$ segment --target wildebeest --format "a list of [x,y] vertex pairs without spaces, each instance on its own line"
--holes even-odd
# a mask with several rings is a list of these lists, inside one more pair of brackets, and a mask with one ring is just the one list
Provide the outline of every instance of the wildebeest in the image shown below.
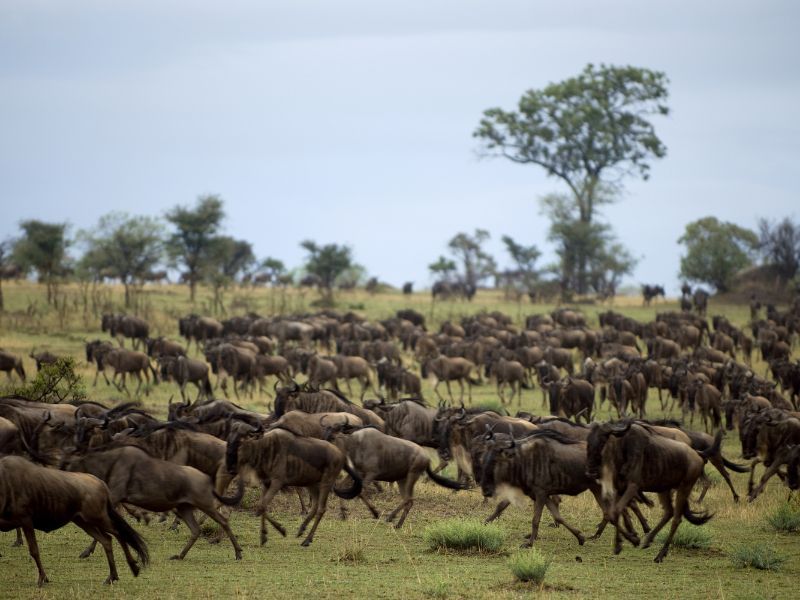
[[[119,390],[124,390],[129,393],[126,383],[126,375],[130,374],[137,379],[138,383],[135,394],[138,395],[142,385],[142,375],[144,375],[144,379],[149,385],[151,373],[153,378],[153,382],[157,383],[158,379],[158,375],[149,358],[145,353],[124,348],[115,348],[106,352],[102,359],[103,364],[111,367],[115,370],[112,380]],[[118,375],[120,378],[120,383],[116,383]]]
[[108,332],[111,337],[117,337],[121,347],[123,344],[123,337],[131,338],[134,349],[138,348],[140,342],[144,346],[149,335],[149,324],[143,319],[133,316],[121,314],[107,314],[102,315],[101,328],[103,332]]
[[[355,430],[347,426],[331,427],[329,438],[346,456],[354,471],[362,477],[364,488],[374,481],[397,482],[403,501],[387,516],[386,521],[391,522],[402,512],[394,528],[400,529],[414,503],[414,488],[417,481],[424,471],[436,484],[455,490],[465,489],[464,485],[435,474],[430,467],[430,458],[422,447],[411,441],[387,435],[371,427],[363,427]],[[378,512],[365,496],[362,490],[361,498],[377,519]]]
[[504,389],[507,384],[511,388],[511,394],[508,402],[512,404],[515,393],[518,397],[518,404],[521,404],[521,392],[523,388],[527,389],[531,389],[531,385],[524,367],[521,363],[515,360],[510,361],[501,357],[491,363],[487,368],[487,375],[495,377],[497,388],[497,392],[500,397],[501,402],[505,403]]
[[[480,484],[484,497],[499,496],[506,499],[522,494],[529,496],[535,503],[531,534],[521,547],[531,547],[537,537],[542,510],[546,505],[557,523],[564,525],[576,538],[581,546],[586,539],[578,530],[572,527],[562,518],[552,495],[578,495],[589,488],[599,501],[600,488],[586,473],[586,444],[566,437],[553,430],[543,429],[531,433],[522,440],[515,441],[513,436],[508,436],[508,444],[492,443],[484,456]],[[493,520],[502,510],[497,510],[487,521]]]
[[39,466],[22,457],[7,456],[0,459],[0,532],[20,527],[24,533],[31,556],[35,562],[39,573],[38,584],[43,585],[48,579],[41,562],[35,530],[50,532],[72,522],[82,529],[103,546],[109,564],[109,576],[104,583],[110,583],[119,579],[113,555],[112,536],[120,543],[131,571],[137,577],[140,568],[130,552],[131,547],[143,566],[149,562],[148,550],[144,541],[114,509],[108,487],[98,478],[88,474],[66,473]]
[[[602,509],[620,534],[618,518],[630,501],[642,492],[657,492],[664,511],[660,522],[643,538],[642,547],[647,548],[664,525],[672,519],[671,527],[664,544],[655,558],[655,562],[663,562],[675,533],[682,519],[686,518],[691,524],[700,525],[710,520],[711,515],[693,512],[689,505],[690,492],[702,474],[705,461],[707,457],[718,452],[721,441],[722,431],[718,431],[713,447],[699,453],[685,444],[650,432],[644,425],[628,422],[620,424],[597,424],[592,427],[587,446],[587,475],[598,481],[602,488]],[[615,541],[615,553],[622,551],[618,534]],[[673,489],[675,493],[674,502],[672,496]]]
[[[298,436],[284,429],[277,428],[264,433],[259,429],[254,429],[248,434],[235,433],[228,439],[226,462],[229,472],[238,474],[251,469],[262,482],[260,544],[264,545],[267,540],[266,521],[272,524],[281,535],[286,536],[285,529],[268,514],[269,504],[278,492],[286,486],[308,488],[311,495],[311,509],[299,528],[298,537],[302,535],[313,518],[314,522],[301,545],[308,546],[312,541],[318,525],[326,510],[327,500],[331,488],[339,498],[352,499],[358,496],[362,489],[362,480],[347,464],[346,456],[331,443],[312,438]],[[354,480],[351,488],[341,489],[333,486],[342,469]]]
[[[237,495],[230,498],[219,495],[215,491],[210,477],[197,469],[154,458],[140,447],[124,446],[118,448],[91,450],[65,457],[61,465],[62,470],[89,473],[105,481],[109,488],[112,505],[122,502],[153,512],[175,511],[178,517],[185,522],[191,532],[190,538],[179,554],[172,556],[172,559],[182,560],[200,536],[200,528],[193,514],[194,509],[200,510],[220,525],[231,541],[234,548],[236,561],[241,559],[241,548],[226,519],[216,508],[215,500],[229,506],[237,505],[244,495],[244,485],[240,484]],[[93,543],[82,555],[87,557],[95,547]]]
[[22,381],[26,381],[26,376],[22,360],[20,357],[4,350],[0,349],[0,371],[5,371],[10,381],[12,372],[14,372],[19,376]]
[[372,411],[357,405],[347,399],[339,392],[328,389],[318,390],[311,388],[302,388],[293,382],[290,386],[276,388],[276,397],[274,405],[275,416],[279,417],[291,410],[301,410],[308,413],[331,412],[347,412],[358,416],[365,425],[373,425],[382,430],[384,426],[383,420]]
[[469,398],[471,402],[472,394],[472,385],[480,384],[480,379],[473,377],[472,373],[476,369],[476,365],[467,359],[460,357],[453,357],[439,356],[435,358],[429,358],[422,363],[421,372],[423,380],[431,373],[435,376],[434,393],[443,401],[442,395],[438,392],[438,387],[441,381],[445,381],[451,402],[453,399],[450,382],[454,380],[458,382],[460,387],[460,400],[463,401],[464,391],[464,381],[467,382]]
[[59,357],[51,352],[46,350],[35,352],[32,349],[29,355],[35,362],[36,364],[37,373],[41,369],[43,365],[50,365],[54,364],[58,361]]
[[335,362],[328,358],[324,358],[315,354],[309,359],[308,368],[308,380],[310,384],[319,387],[320,385],[329,384],[333,387],[338,389],[338,370]]
[[202,396],[210,398],[212,394],[208,365],[203,361],[183,356],[174,357],[166,356],[159,359],[160,372],[162,381],[172,380],[180,386],[181,398],[186,402],[186,393],[185,388],[188,383],[194,383],[198,390],[196,401]]
[[698,288],[693,295],[693,301],[694,307],[697,313],[702,316],[706,315],[709,296],[708,292],[702,289]]
[[453,282],[440,280],[434,283],[431,292],[434,300],[438,297],[443,299],[447,299],[453,297],[460,297],[468,301],[471,301],[477,290],[476,286],[472,284],[460,281]]
[[154,358],[186,356],[186,349],[178,342],[167,339],[162,336],[157,338],[148,338],[145,340],[147,355]]
[[562,416],[579,420],[583,418],[587,423],[591,422],[594,400],[594,387],[592,383],[583,379],[568,377],[561,380],[550,382],[548,391],[550,402],[550,414],[557,416]]
[[642,294],[645,306],[649,306],[652,300],[660,296],[663,298],[665,297],[665,291],[662,285],[652,285],[646,284],[642,286]]
[[336,377],[339,379],[344,379],[347,385],[348,392],[352,397],[351,379],[355,379],[361,384],[361,393],[360,397],[362,401],[368,387],[374,388],[371,376],[370,366],[366,360],[359,356],[345,356],[336,354],[330,360],[336,365]]
[[111,385],[107,377],[105,371],[106,365],[105,358],[109,352],[114,349],[113,343],[107,341],[95,340],[85,342],[85,348],[86,360],[90,363],[94,362],[96,366],[96,371],[93,386],[97,385],[98,376],[102,373],[107,385]]

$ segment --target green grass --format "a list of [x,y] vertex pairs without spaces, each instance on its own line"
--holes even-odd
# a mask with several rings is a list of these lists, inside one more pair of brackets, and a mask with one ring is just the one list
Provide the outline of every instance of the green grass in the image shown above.
[[[186,526],[168,532],[169,523],[131,524],[148,540],[152,562],[136,579],[127,570],[118,544],[114,549],[121,580],[110,590],[102,585],[108,568],[101,549],[86,561],[77,558],[90,539],[74,525],[37,537],[50,584],[38,591],[35,568],[25,548],[11,548],[14,532],[0,533],[0,598],[81,598],[92,595],[122,599],[299,597],[374,598],[517,598],[531,591],[511,582],[508,557],[503,553],[431,552],[423,531],[452,518],[485,519],[493,510],[494,502],[485,503],[478,489],[454,493],[422,479],[416,485],[414,506],[401,530],[372,519],[360,501],[348,502],[349,520],[338,519],[338,499],[331,499],[312,546],[303,549],[294,535],[302,519],[295,493],[278,494],[271,512],[287,529],[287,539],[270,530],[267,545],[259,545],[258,488],[248,488],[244,508],[232,511],[231,526],[244,550],[243,561],[235,561],[229,541],[213,544],[202,536],[182,563],[168,560],[188,539]],[[786,559],[779,570],[761,578],[757,591],[761,596],[781,598],[796,596],[800,567],[796,536],[775,534],[764,519],[786,501],[786,487],[775,477],[755,502],[734,504],[727,485],[713,485],[700,509],[715,514],[706,526],[713,537],[713,548],[700,552],[671,552],[662,565],[652,563],[658,547],[642,550],[626,545],[619,557],[612,554],[613,531],[609,527],[600,539],[580,546],[563,527],[552,529],[546,510],[535,546],[551,560],[543,594],[555,598],[635,597],[649,595],[688,598],[753,596],[754,574],[737,568],[726,553],[713,551],[745,544],[764,544]],[[87,304],[79,286],[65,286],[67,310],[48,308],[40,285],[3,281],[7,312],[0,315],[0,346],[22,356],[29,378],[36,370],[28,354],[33,347],[75,356],[90,399],[111,404],[128,399],[102,380],[93,388],[94,370],[84,363],[83,339],[108,338],[99,331],[100,312],[122,309],[122,288],[108,286],[88,291]],[[527,314],[551,312],[553,305],[505,302],[501,293],[480,291],[473,302],[441,302],[432,306],[427,292],[407,297],[394,293],[370,295],[358,290],[338,295],[339,311],[360,303],[359,313],[370,319],[386,319],[399,308],[412,307],[426,315],[429,330],[437,330],[440,322],[484,310],[499,310],[512,316],[519,327]],[[136,312],[150,321],[153,334],[178,339],[176,317],[193,311],[210,315],[209,293],[201,287],[195,305],[190,304],[186,287],[149,285],[141,296]],[[264,315],[307,311],[316,293],[237,288],[226,293],[227,317],[252,310]],[[563,518],[586,534],[592,534],[602,515],[590,493],[574,497],[564,496],[560,508]],[[497,522],[508,550],[517,546],[530,531],[532,503],[509,507]],[[651,320],[659,310],[677,310],[676,303],[660,303],[647,309],[637,300],[618,299],[615,305],[582,305],[592,327],[597,327],[597,312],[611,308],[640,320]],[[144,407],[165,418],[168,399],[179,392],[173,384],[159,384],[142,400]],[[523,391],[521,404],[515,399],[509,410],[545,414],[539,388]],[[747,306],[719,305],[712,298],[708,315],[724,314],[740,326],[749,318]],[[473,404],[498,403],[493,381],[473,388]],[[395,489],[387,489],[372,501],[384,513],[395,508],[400,500]],[[738,437],[734,432],[723,439],[724,456],[740,461]],[[268,398],[257,395],[238,400],[246,407],[266,412]],[[652,418],[681,415],[661,412],[655,391],[650,392],[647,410]],[[746,491],[747,474],[730,474],[740,495]],[[657,521],[661,510],[657,507],[643,510],[651,525]],[[423,395],[436,405],[430,381],[423,381]],[[754,355],[753,371],[763,375],[766,365]],[[611,417],[608,402],[597,413],[598,420]],[[410,353],[403,355],[406,366],[420,372]],[[452,464],[443,474],[455,477]],[[706,467],[712,479],[716,470]],[[194,345],[189,355],[198,357]]]
[[508,564],[513,574],[517,580],[524,582],[531,582],[542,585],[551,563],[551,559],[543,555],[538,548],[533,548],[518,552],[511,557]]
[[427,527],[423,535],[425,541],[432,550],[451,550],[463,552],[496,553],[502,549],[505,541],[505,534],[497,525],[483,525],[478,519],[467,519],[457,518],[443,521]]
[[783,532],[795,532],[800,531],[800,510],[796,506],[792,506],[788,503],[783,503],[775,510],[767,516],[767,521],[775,530]]
[[772,547],[764,544],[759,543],[757,544],[745,544],[737,546],[731,553],[730,558],[734,565],[738,568],[754,568],[759,570],[776,571],[780,569],[782,565],[786,560],[786,557],[778,554]]
[[[676,531],[671,543],[672,547],[691,549],[706,549],[711,546],[712,536],[707,526],[697,526],[684,522],[683,520]],[[666,540],[669,529],[669,523],[656,537],[656,541],[663,544]]]

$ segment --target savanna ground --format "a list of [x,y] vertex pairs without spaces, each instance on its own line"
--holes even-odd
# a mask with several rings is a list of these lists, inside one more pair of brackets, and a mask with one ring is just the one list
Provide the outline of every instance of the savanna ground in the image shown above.
[[[135,526],[149,542],[152,564],[135,580],[126,568],[118,545],[115,549],[122,580],[109,589],[101,585],[108,572],[102,551],[83,561],[77,558],[90,539],[73,525],[50,534],[38,533],[44,566],[52,582],[40,591],[35,586],[35,568],[26,548],[12,548],[13,533],[0,534],[0,597],[82,598],[97,592],[105,597],[132,598],[300,597],[509,598],[528,596],[580,598],[586,597],[795,598],[800,577],[800,534],[776,533],[765,518],[786,500],[787,490],[776,477],[756,502],[734,504],[728,489],[714,471],[708,471],[714,483],[702,507],[715,514],[707,526],[713,538],[709,550],[672,549],[663,564],[652,563],[659,544],[643,551],[627,545],[619,557],[612,554],[612,530],[580,547],[566,530],[549,528],[550,518],[545,511],[537,547],[553,560],[543,587],[516,583],[506,563],[530,527],[532,504],[509,508],[498,522],[506,534],[505,552],[492,555],[467,555],[429,551],[423,540],[424,527],[449,517],[485,518],[493,510],[477,490],[455,493],[421,480],[417,487],[417,500],[402,530],[397,531],[383,521],[373,521],[360,501],[351,502],[349,520],[338,520],[338,505],[332,501],[310,548],[302,548],[291,534],[301,522],[295,495],[280,495],[273,507],[274,515],[287,526],[290,537],[282,538],[272,529],[266,547],[258,546],[258,519],[253,512],[258,493],[249,490],[242,509],[234,512],[231,525],[245,551],[242,562],[235,561],[229,542],[213,545],[201,538],[182,563],[168,560],[185,542],[188,530],[168,531],[169,522]],[[63,287],[58,309],[47,307],[43,287],[28,283],[4,283],[7,312],[0,317],[0,347],[25,356],[25,366],[30,376],[36,371],[28,353],[34,348],[70,354],[83,361],[83,340],[100,337],[99,312],[110,307],[120,308],[122,289]],[[527,314],[550,311],[553,306],[506,302],[499,293],[480,292],[472,303],[444,302],[432,307],[427,292],[407,297],[395,292],[370,296],[360,291],[339,294],[339,310],[353,309],[371,319],[387,318],[398,308],[413,307],[425,314],[430,325],[482,310],[501,310],[520,323]],[[186,287],[152,285],[139,296],[137,313],[151,321],[151,334],[177,338],[177,317],[191,311],[209,313],[210,300],[202,289],[193,308]],[[252,310],[263,314],[309,310],[315,294],[261,289],[230,291],[226,297],[228,316]],[[778,572],[735,568],[728,555],[738,544],[766,543],[787,559]],[[565,497],[561,507],[564,518],[591,535],[601,514],[588,492],[576,498]],[[677,309],[672,302],[642,308],[640,299],[619,299],[613,308],[640,320],[652,319],[657,311]],[[82,361],[79,371],[85,376],[89,399],[110,403],[127,399],[101,381],[96,388],[90,386],[94,372]],[[145,407],[162,417],[177,387],[162,383],[141,399]],[[748,319],[747,307],[715,304],[712,299],[708,314],[725,314],[739,326]],[[525,391],[521,406],[511,406],[542,414],[541,390]],[[493,384],[475,388],[473,403],[498,401]],[[725,455],[735,460],[741,455],[736,433],[725,436]],[[399,499],[393,491],[385,491],[375,499],[380,510],[393,508]],[[266,412],[267,398],[241,398],[244,406]],[[609,306],[582,306],[592,326],[597,326],[596,314]],[[647,410],[652,417],[664,416],[652,390]],[[741,495],[746,493],[746,475],[732,475]],[[435,400],[428,381],[423,390],[428,401]],[[606,404],[597,418],[610,418]],[[756,359],[755,368],[762,374],[765,365]],[[654,508],[648,516],[652,524],[658,519]]]

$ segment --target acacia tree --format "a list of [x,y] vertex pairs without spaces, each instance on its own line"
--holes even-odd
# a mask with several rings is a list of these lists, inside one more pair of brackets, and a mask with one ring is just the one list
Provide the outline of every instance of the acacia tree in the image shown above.
[[764,218],[759,221],[759,249],[767,263],[775,266],[782,278],[787,281],[791,280],[800,270],[800,225],[793,222],[790,218],[786,217],[778,223],[772,223]]
[[203,262],[208,254],[225,215],[221,198],[215,195],[208,195],[199,197],[194,209],[184,206],[177,206],[165,214],[166,219],[174,226],[175,230],[167,240],[167,250],[171,260],[174,265],[183,267],[190,286],[190,300],[194,302],[197,282],[202,278]]
[[447,280],[456,272],[457,268],[456,264],[453,260],[449,259],[444,256],[440,256],[437,261],[428,265],[428,268],[432,275],[433,275],[439,279]]
[[752,264],[752,254],[758,246],[758,236],[752,231],[729,222],[723,222],[714,217],[706,217],[688,224],[683,235],[677,241],[686,247],[686,254],[680,258],[680,275],[686,279],[710,284],[720,292],[728,291],[736,273]]
[[67,255],[66,250],[70,242],[66,239],[67,223],[48,223],[37,220],[28,220],[19,223],[24,235],[15,243],[13,252],[15,262],[24,270],[32,269],[37,271],[39,281],[44,282],[46,286],[48,303],[54,302],[56,298],[56,291],[58,280],[65,272]]
[[164,253],[163,226],[156,218],[141,216],[130,216],[124,213],[114,212],[101,217],[95,229],[80,232],[79,237],[84,240],[87,248],[80,262],[80,266],[87,271],[99,275],[118,278],[124,286],[125,294],[125,306],[130,308],[132,297],[132,287],[143,282],[147,274],[152,270],[153,266],[161,262]]
[[229,236],[218,236],[211,239],[204,252],[200,262],[200,269],[203,277],[211,287],[213,292],[213,311],[225,312],[223,298],[224,290],[249,268],[256,260],[250,243],[243,240],[237,240]]
[[[590,232],[598,205],[614,200],[607,190],[620,188],[624,179],[633,175],[648,179],[651,160],[666,156],[666,149],[648,119],[651,115],[667,115],[668,81],[664,73],[630,66],[620,67],[588,64],[579,75],[537,90],[530,90],[521,97],[516,111],[488,108],[473,135],[480,140],[482,156],[503,157],[517,163],[537,165],[565,184],[569,191],[569,201],[585,232]],[[591,256],[579,246],[575,255],[576,291],[586,293]]]
[[305,240],[300,244],[308,253],[304,268],[310,274],[316,276],[320,293],[326,303],[333,304],[333,287],[336,280],[342,273],[353,267],[352,250],[348,246],[335,244],[319,245],[311,240]]
[[507,279],[516,281],[523,287],[524,291],[531,295],[534,291],[535,285],[539,278],[539,272],[536,267],[536,263],[540,257],[541,253],[536,245],[525,246],[516,242],[512,237],[505,235],[501,238],[508,252],[512,259],[516,268],[512,271],[505,274]]
[[286,269],[283,261],[272,257],[266,257],[260,264],[260,268],[267,277],[268,281],[275,285],[280,284],[282,277],[286,274]]
[[475,289],[479,283],[494,274],[497,266],[494,258],[484,250],[483,246],[490,237],[488,230],[476,229],[473,235],[462,232],[458,233],[449,241],[448,246],[454,256],[461,264],[463,268],[463,278],[465,283]]

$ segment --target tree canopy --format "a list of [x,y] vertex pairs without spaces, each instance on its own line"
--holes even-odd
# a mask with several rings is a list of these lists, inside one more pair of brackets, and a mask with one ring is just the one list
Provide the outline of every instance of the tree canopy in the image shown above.
[[137,282],[141,283],[152,270],[163,259],[163,225],[155,218],[143,216],[131,216],[124,213],[114,212],[101,217],[95,229],[81,232],[80,237],[86,242],[86,251],[80,262],[82,267],[97,277],[104,276],[119,278],[125,289],[125,305],[130,307],[131,299],[130,287]]
[[763,218],[759,222],[759,249],[766,262],[775,266],[782,277],[787,281],[795,277],[800,270],[800,224],[793,222],[790,218],[786,217],[775,224]]
[[[514,111],[492,108],[487,110],[473,134],[481,143],[480,151],[484,156],[505,158],[517,163],[537,165],[564,183],[570,191],[568,201],[576,215],[574,219],[586,225],[573,231],[577,234],[590,235],[597,206],[614,201],[625,177],[637,176],[648,179],[651,161],[666,156],[666,148],[656,134],[649,116],[667,115],[668,81],[664,73],[631,66],[620,67],[588,64],[579,75],[537,90],[530,90],[523,95]],[[584,253],[593,246],[591,239],[574,246],[576,278],[572,283],[580,294],[588,290],[591,255]]]
[[759,241],[758,236],[752,231],[729,222],[725,222],[709,216],[690,223],[686,227],[685,232],[677,241],[686,247],[686,254],[680,258],[680,275],[689,280],[711,284],[719,293],[728,291],[736,273],[752,264],[752,254],[757,249]]
[[19,223],[24,235],[16,242],[14,249],[14,261],[25,271],[32,269],[37,271],[40,281],[45,281],[47,288],[47,298],[49,303],[54,300],[54,291],[57,279],[65,273],[67,256],[66,251],[70,243],[66,236],[68,225],[64,223],[48,223],[37,220],[28,220]]
[[493,275],[497,268],[496,262],[493,257],[484,250],[484,243],[490,239],[490,233],[483,229],[476,229],[472,235],[464,232],[459,232],[447,243],[452,254],[461,265],[463,269],[462,277],[465,283],[474,289],[484,280]]
[[167,250],[173,264],[184,268],[190,287],[190,297],[194,302],[196,284],[202,277],[203,261],[208,255],[211,246],[225,216],[222,199],[215,195],[208,195],[199,197],[194,209],[184,206],[177,206],[166,213],[165,218],[174,226],[174,231],[167,240]]
[[352,250],[346,245],[331,244],[319,245],[311,240],[305,240],[300,245],[308,252],[304,270],[318,278],[320,291],[328,301],[332,300],[332,293],[333,287],[338,277],[353,267]]

